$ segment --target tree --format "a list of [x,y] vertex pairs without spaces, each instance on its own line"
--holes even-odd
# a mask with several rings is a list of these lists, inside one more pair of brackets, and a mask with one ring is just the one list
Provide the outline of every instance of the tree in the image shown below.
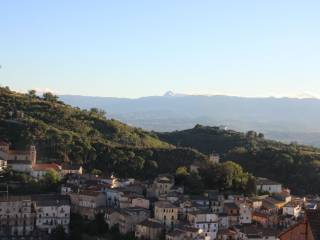
[[48,170],[50,171],[47,171],[45,175],[44,175],[42,180],[43,182],[44,183],[49,186],[56,185],[60,182],[60,177],[56,171],[52,169]]
[[105,118],[106,116],[106,111],[102,109],[95,108],[91,108],[90,111],[90,115],[94,115],[98,116],[102,118]]
[[56,102],[58,100],[58,96],[53,94],[50,92],[47,92],[43,93],[43,99],[47,101],[54,102]]
[[184,184],[189,174],[187,168],[183,166],[184,167],[178,167],[175,174],[176,182],[178,184]]
[[256,195],[257,191],[257,189],[256,178],[252,175],[251,174],[248,176],[248,180],[246,186],[246,190],[247,194],[252,195]]
[[29,98],[32,99],[37,97],[36,94],[36,90],[29,90],[28,93]]

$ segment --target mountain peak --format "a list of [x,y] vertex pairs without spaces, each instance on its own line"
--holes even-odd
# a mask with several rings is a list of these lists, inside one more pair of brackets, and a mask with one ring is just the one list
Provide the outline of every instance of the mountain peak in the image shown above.
[[165,92],[163,96],[166,97],[171,97],[175,96],[175,93],[172,91],[169,91]]
[[175,93],[172,91],[168,91],[162,96],[165,97],[177,97],[188,96],[188,94]]

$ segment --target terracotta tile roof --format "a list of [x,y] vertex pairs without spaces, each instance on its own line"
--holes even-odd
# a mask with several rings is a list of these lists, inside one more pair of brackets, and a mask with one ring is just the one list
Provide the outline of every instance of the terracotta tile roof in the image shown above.
[[36,164],[32,166],[33,170],[36,171],[47,171],[51,169],[56,170],[54,171],[59,171],[61,168],[61,166],[55,163],[44,163],[42,164]]
[[307,210],[306,212],[307,220],[309,224],[311,231],[315,240],[320,240],[320,209],[316,209],[318,210]]

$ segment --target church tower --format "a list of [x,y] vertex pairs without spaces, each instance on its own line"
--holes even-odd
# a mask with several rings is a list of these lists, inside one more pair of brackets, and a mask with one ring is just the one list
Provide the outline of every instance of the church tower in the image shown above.
[[32,165],[36,164],[36,160],[37,156],[35,155],[37,155],[36,148],[34,145],[31,145],[30,148],[30,159],[32,163]]

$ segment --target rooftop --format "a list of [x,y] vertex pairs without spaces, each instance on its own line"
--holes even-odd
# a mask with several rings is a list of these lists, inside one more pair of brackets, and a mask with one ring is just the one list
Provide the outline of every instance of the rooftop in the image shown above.
[[258,185],[282,185],[279,183],[274,181],[267,178],[257,178],[256,183]]
[[34,164],[32,167],[34,171],[47,171],[51,169],[56,170],[54,171],[59,171],[61,168],[61,166],[55,163],[42,163],[38,164]]
[[309,223],[310,228],[314,238],[315,239],[317,240],[320,239],[320,209],[316,209],[318,210],[307,210],[306,213],[307,219]]
[[155,203],[155,207],[162,208],[179,208],[168,201],[159,201]]
[[159,221],[152,219],[148,219],[139,224],[140,225],[145,226],[151,228],[162,228],[163,226]]

